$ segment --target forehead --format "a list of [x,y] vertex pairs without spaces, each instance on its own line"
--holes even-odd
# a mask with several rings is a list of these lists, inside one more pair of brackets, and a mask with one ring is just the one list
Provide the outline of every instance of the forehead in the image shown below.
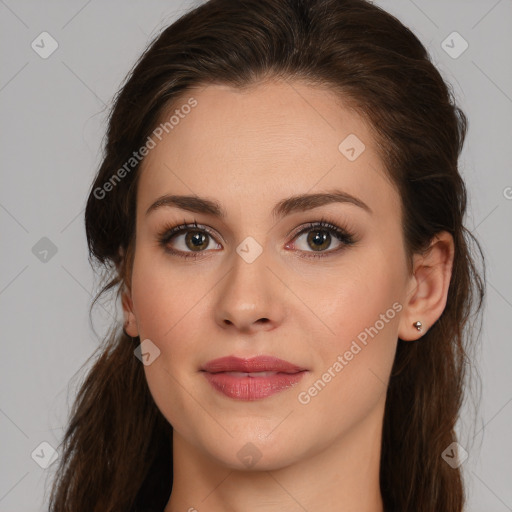
[[156,198],[164,194],[182,194],[214,197],[229,209],[229,203],[237,202],[237,213],[241,207],[263,206],[266,198],[272,199],[272,205],[285,196],[341,188],[369,203],[386,205],[386,200],[396,205],[397,193],[387,178],[370,128],[362,117],[342,102],[338,94],[323,87],[314,87],[301,82],[274,81],[260,84],[243,90],[217,84],[187,91],[161,118],[162,123],[168,122],[167,127],[143,161],[138,188],[138,207],[145,210]]

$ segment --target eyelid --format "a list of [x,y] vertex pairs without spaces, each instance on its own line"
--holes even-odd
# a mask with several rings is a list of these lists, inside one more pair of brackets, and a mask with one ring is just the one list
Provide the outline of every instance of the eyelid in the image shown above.
[[164,238],[170,238],[175,235],[180,234],[183,232],[196,230],[199,231],[204,231],[208,234],[214,239],[217,235],[221,240],[225,241],[224,237],[214,229],[207,225],[198,223],[195,219],[193,222],[187,222],[185,221],[181,224],[177,224],[169,223],[165,224],[163,228],[159,231],[158,236],[159,239]]

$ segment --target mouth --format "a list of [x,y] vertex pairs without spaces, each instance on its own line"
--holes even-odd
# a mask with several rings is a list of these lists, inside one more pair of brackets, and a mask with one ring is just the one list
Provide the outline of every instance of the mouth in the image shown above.
[[296,385],[308,370],[299,366],[272,356],[259,356],[248,359],[244,359],[232,356],[222,358],[213,360],[205,364],[201,369],[208,381],[215,390],[227,397],[238,400],[257,400],[269,397]]

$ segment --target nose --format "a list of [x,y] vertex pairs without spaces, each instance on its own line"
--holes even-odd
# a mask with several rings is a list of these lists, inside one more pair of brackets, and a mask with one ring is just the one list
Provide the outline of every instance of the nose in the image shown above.
[[254,261],[249,262],[237,254],[234,255],[234,261],[231,269],[224,278],[216,291],[215,314],[216,323],[224,329],[230,329],[237,332],[249,333],[264,330],[272,330],[282,323],[285,306],[283,293],[286,288],[282,282],[278,279],[276,269],[271,267],[272,263],[264,251]]

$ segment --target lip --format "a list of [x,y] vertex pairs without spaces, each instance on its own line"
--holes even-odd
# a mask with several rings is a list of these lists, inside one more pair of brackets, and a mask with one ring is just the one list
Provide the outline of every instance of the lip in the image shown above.
[[233,356],[224,357],[212,360],[206,363],[201,369],[209,373],[230,372],[245,372],[249,373],[270,371],[290,374],[305,370],[306,369],[286,361],[272,356],[265,355],[263,356],[258,356],[246,359]]
[[201,369],[207,379],[214,389],[230,398],[241,400],[256,400],[268,397],[296,385],[302,378],[307,370],[301,367],[281,359],[271,356],[259,356],[247,359],[243,359],[235,356],[228,356],[210,361],[204,365]]

